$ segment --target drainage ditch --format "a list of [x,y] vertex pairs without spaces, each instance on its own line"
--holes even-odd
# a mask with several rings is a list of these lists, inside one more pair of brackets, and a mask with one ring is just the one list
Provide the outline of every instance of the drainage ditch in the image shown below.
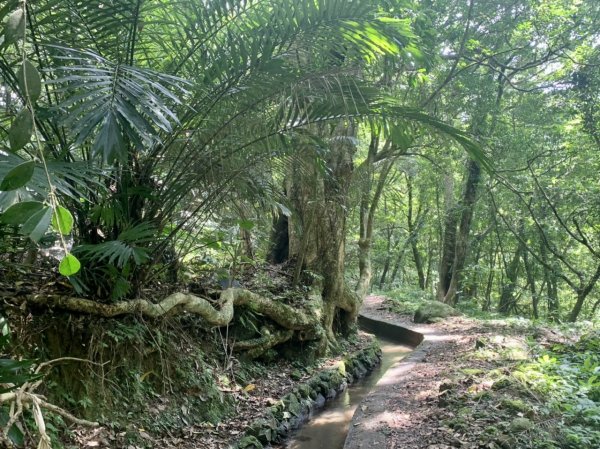
[[356,382],[339,394],[333,399],[327,402],[323,408],[316,411],[306,424],[294,433],[290,437],[282,446],[287,449],[314,449],[319,448],[342,449],[355,411],[363,399],[375,386],[379,380],[391,366],[398,362],[412,351],[411,347],[396,343],[399,340],[392,340],[386,337],[378,336],[382,352],[381,363],[366,377]]
[[353,416],[363,399],[375,390],[378,382],[390,368],[406,356],[423,341],[423,335],[406,328],[360,315],[359,322],[361,328],[376,335],[380,343],[375,342],[341,361],[336,368],[325,370],[296,387],[275,405],[267,409],[263,417],[256,420],[250,425],[242,438],[230,448],[239,449],[261,449],[265,447],[273,447],[289,449],[314,449],[319,448],[342,449],[351,425]]

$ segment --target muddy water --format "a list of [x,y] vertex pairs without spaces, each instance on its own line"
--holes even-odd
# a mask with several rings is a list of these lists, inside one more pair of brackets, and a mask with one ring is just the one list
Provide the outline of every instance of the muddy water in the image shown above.
[[410,352],[411,348],[383,338],[378,337],[383,353],[381,364],[369,375],[365,378],[356,382],[334,399],[327,402],[323,409],[319,410],[305,425],[291,436],[284,446],[287,449],[342,449],[345,441],[353,414],[362,400],[373,388],[386,371]]

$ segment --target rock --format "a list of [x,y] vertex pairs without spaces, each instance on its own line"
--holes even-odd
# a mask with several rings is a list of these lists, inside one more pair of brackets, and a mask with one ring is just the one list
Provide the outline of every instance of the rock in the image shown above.
[[364,377],[368,372],[368,371],[362,363],[358,361],[357,360],[354,366],[354,376],[356,379],[360,379]]
[[413,320],[416,323],[431,323],[436,321],[436,319],[443,319],[452,316],[457,316],[461,313],[449,305],[436,301],[426,301],[416,310]]
[[531,430],[534,428],[534,423],[530,419],[526,418],[519,417],[513,419],[510,424],[509,429],[512,433],[519,433]]
[[337,394],[336,390],[332,388],[328,391],[327,395],[327,399],[330,400],[335,398]]
[[316,408],[322,408],[325,404],[326,400],[324,396],[322,394],[318,394],[315,400],[314,399],[314,404]]
[[301,405],[297,398],[294,394],[290,393],[284,398],[284,402],[286,406],[286,410],[290,412],[291,414],[295,416],[299,416],[301,413]]
[[[248,437],[253,437],[262,444],[268,444],[270,442],[275,438],[279,424],[275,418],[271,417],[270,419],[266,418],[262,418],[254,421],[248,429],[247,432]],[[259,448],[264,447],[262,446],[256,446]],[[245,447],[254,447],[252,446],[242,446]]]

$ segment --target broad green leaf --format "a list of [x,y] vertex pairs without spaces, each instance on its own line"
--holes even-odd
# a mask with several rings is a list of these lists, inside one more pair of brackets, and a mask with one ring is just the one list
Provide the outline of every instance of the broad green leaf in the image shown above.
[[54,211],[52,219],[52,224],[53,228],[62,234],[67,235],[71,233],[73,225],[74,220],[72,215],[69,210],[59,205]]
[[17,203],[8,208],[4,213],[0,214],[0,222],[10,225],[18,226],[24,224],[34,214],[39,211],[44,207],[43,203],[35,201],[28,201]]
[[17,73],[17,77],[20,89],[24,97],[28,97],[31,103],[34,104],[39,98],[41,94],[41,78],[37,69],[29,60],[25,60]]
[[0,184],[0,191],[6,191],[15,190],[22,187],[32,178],[34,171],[35,165],[35,161],[28,161],[20,164],[8,172]]
[[23,225],[20,232],[29,236],[34,242],[38,242],[44,235],[50,226],[53,210],[51,207],[45,206],[45,207],[31,216]]
[[252,230],[254,227],[254,222],[250,220],[238,220],[238,224],[241,229],[248,231]]
[[81,264],[79,260],[72,254],[68,253],[61,261],[59,265],[59,272],[64,276],[71,276],[77,273],[81,269]]
[[25,23],[23,11],[21,7],[10,14],[5,25],[4,34],[5,39],[4,43],[7,45],[18,42],[21,38],[22,40],[25,30]]
[[24,108],[15,118],[9,131],[9,139],[11,151],[16,152],[25,146],[30,140],[33,133],[33,118],[31,113],[28,108]]

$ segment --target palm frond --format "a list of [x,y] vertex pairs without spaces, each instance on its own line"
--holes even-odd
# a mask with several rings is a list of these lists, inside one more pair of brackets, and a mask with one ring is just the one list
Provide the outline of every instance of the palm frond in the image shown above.
[[171,133],[178,119],[172,108],[183,103],[174,91],[184,96],[187,92],[184,87],[187,83],[182,79],[139,68],[113,63],[93,52],[53,46],[60,54],[53,57],[64,64],[53,70],[58,77],[49,83],[55,86],[54,92],[59,94],[65,99],[55,108],[63,118],[61,122],[63,126],[68,127],[76,138],[75,145],[80,145],[94,137],[93,150],[95,154],[100,154],[105,161],[123,160],[126,156],[128,147],[127,138],[138,149],[148,148],[159,142],[159,132]]
[[97,244],[80,245],[74,252],[79,255],[81,255],[83,260],[93,261],[95,263],[102,263],[110,265],[115,265],[119,268],[123,268],[128,263],[133,262],[137,265],[141,265],[149,260],[149,249],[140,245],[154,240],[156,235],[156,228],[148,223],[142,223],[126,229],[120,233],[117,239]]

